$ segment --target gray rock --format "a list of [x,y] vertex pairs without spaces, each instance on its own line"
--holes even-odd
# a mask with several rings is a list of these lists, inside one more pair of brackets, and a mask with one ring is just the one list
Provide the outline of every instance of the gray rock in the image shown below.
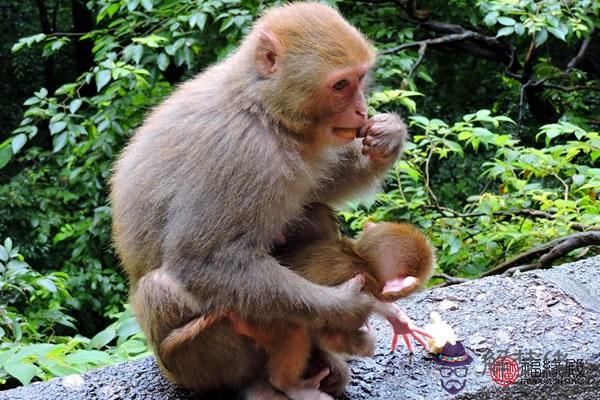
[[[438,311],[447,322],[454,327],[473,360],[466,377],[466,386],[455,397],[445,392],[441,385],[439,373],[432,356],[419,349],[411,356],[400,345],[394,353],[390,353],[391,330],[384,321],[374,320],[373,326],[379,342],[375,357],[351,361],[353,378],[343,398],[348,400],[369,399],[393,400],[400,399],[600,399],[600,282],[597,276],[600,269],[600,256],[542,271],[533,271],[510,278],[492,277],[445,288],[423,291],[399,303],[420,326],[427,324],[430,311]],[[114,365],[85,373],[34,384],[0,393],[0,399],[70,400],[151,399],[189,399],[198,398],[166,381],[160,373],[153,358],[149,357],[136,361]],[[503,387],[493,381],[489,373],[489,364],[498,357],[507,355],[517,362],[522,372],[531,371],[534,377],[524,381],[522,375],[516,383]]]

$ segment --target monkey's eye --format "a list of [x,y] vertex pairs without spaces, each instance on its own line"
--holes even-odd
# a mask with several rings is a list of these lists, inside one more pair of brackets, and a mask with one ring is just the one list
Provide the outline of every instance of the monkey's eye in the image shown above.
[[359,78],[359,82],[362,82],[363,78],[364,80],[365,75],[363,74],[364,75],[360,75]]
[[345,88],[349,85],[349,81],[345,79],[342,79],[334,84],[333,87],[334,90],[339,91],[343,90]]

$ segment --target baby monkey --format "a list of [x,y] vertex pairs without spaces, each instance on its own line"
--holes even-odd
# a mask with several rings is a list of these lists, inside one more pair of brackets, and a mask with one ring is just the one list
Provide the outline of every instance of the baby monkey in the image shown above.
[[[408,295],[421,287],[430,277],[433,272],[435,258],[433,248],[423,234],[409,223],[366,223],[362,235],[355,241],[340,235],[336,217],[332,209],[318,202],[307,207],[303,220],[276,238],[274,254],[280,262],[312,282],[328,286],[336,286],[341,284],[360,285],[377,299],[374,311],[389,320],[393,330],[392,351],[396,346],[398,338],[402,336],[409,350],[413,351],[410,336],[426,348],[424,336],[429,337],[428,333],[416,327],[401,309],[391,302]],[[268,368],[271,384],[293,399],[327,399],[331,398],[318,390],[320,380],[329,373],[325,370],[308,379],[302,379],[313,344],[330,351],[361,355],[372,355],[374,348],[373,336],[362,330],[321,329],[313,332],[299,325],[281,324],[261,326],[242,320],[229,313],[229,318],[235,331],[251,338],[266,351],[268,362]]]

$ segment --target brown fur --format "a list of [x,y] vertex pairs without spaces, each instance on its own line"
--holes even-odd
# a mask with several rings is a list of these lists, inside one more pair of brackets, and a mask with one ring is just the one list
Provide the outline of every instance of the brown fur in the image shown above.
[[[258,380],[264,360],[248,340],[234,333],[226,319],[205,327],[204,316],[233,312],[246,320],[266,325],[274,321],[318,328],[325,323],[333,327],[360,326],[372,308],[372,301],[352,286],[328,287],[317,285],[284,268],[269,253],[271,242],[286,225],[300,215],[305,203],[338,201],[373,186],[399,154],[406,128],[397,119],[386,122],[385,136],[373,130],[372,135],[382,138],[380,148],[395,148],[395,152],[383,160],[369,157],[378,152],[371,147],[367,152],[358,140],[340,147],[331,136],[333,128],[358,128],[365,123],[363,87],[357,84],[340,97],[345,107],[334,104],[325,96],[327,77],[343,74],[354,81],[373,63],[374,54],[362,36],[331,8],[314,3],[297,3],[270,10],[256,24],[239,49],[223,61],[183,84],[148,116],[116,163],[111,183],[114,242],[131,285],[131,295],[136,315],[166,375],[176,383],[199,392],[226,387],[238,390]],[[348,373],[341,367],[322,386],[338,392]]]
[[[419,288],[432,276],[434,264],[434,249],[420,231],[411,225],[400,223],[380,223],[363,232],[358,240],[353,241],[340,235],[333,210],[323,204],[312,204],[306,208],[306,218],[285,231],[286,243],[275,249],[275,253],[282,263],[308,280],[322,285],[335,286],[349,281],[358,274],[364,275],[364,290],[383,302],[390,302],[406,296]],[[269,373],[274,386],[283,389],[300,386],[302,373],[305,369],[311,343],[315,342],[332,351],[350,354],[371,355],[374,349],[374,340],[368,333],[355,329],[323,328],[316,330],[288,324],[271,324],[265,327],[255,326],[236,320],[233,328],[239,333],[250,337],[265,349],[269,360]],[[398,276],[412,276],[418,279],[414,284],[398,292],[382,293],[386,279],[392,279]],[[386,314],[392,311],[385,305],[381,305]]]

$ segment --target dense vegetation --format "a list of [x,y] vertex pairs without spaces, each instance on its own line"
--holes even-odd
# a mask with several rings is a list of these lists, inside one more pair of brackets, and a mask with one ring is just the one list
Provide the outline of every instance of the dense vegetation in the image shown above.
[[[410,221],[423,229],[438,249],[438,268],[447,283],[491,273],[513,273],[517,267],[532,268],[551,265],[558,257],[577,258],[598,253],[598,243],[587,232],[600,229],[599,113],[600,109],[600,2],[589,0],[559,0],[425,1],[401,0],[397,1],[329,1],[372,39],[380,54],[369,101],[371,112],[398,111],[411,125],[412,140],[402,160],[390,171],[383,191],[340,212],[348,234],[356,233],[366,219]],[[176,84],[229,54],[263,9],[277,2],[244,0],[42,0],[28,2],[5,0],[0,6],[2,96],[0,108],[0,205],[0,379],[5,388],[147,354],[146,344],[126,305],[127,286],[110,243],[111,212],[106,185],[116,155],[149,109],[167,95]]]

